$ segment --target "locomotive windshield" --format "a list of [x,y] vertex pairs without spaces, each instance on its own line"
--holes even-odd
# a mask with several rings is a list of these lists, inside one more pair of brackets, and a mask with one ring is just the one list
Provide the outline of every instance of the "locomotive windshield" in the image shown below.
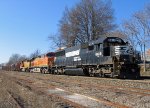
[[118,46],[122,45],[120,46],[125,45],[127,44],[120,38],[116,37],[108,37],[103,41],[104,43],[103,42],[104,47],[103,45],[104,49],[104,56],[110,56],[110,46],[117,46],[120,45]]
[[125,43],[121,38],[115,37],[109,37],[105,39],[104,42],[104,43],[114,45],[125,45]]
[[46,56],[48,57],[52,57],[56,55],[53,53],[47,53]]
[[65,50],[62,50],[55,53],[56,58],[57,57],[66,55],[65,54]]

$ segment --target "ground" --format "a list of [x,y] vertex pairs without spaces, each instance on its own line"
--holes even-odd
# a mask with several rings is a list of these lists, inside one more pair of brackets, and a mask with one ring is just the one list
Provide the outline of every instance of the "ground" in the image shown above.
[[0,108],[69,108],[67,107],[72,108],[86,107],[93,108],[93,107],[98,108],[126,108],[130,107],[139,108],[149,108],[150,104],[150,78],[148,77],[144,77],[138,80],[129,80],[117,79],[105,78],[91,77],[79,76],[57,75],[46,74],[34,73],[21,72],[7,71],[0,71]]

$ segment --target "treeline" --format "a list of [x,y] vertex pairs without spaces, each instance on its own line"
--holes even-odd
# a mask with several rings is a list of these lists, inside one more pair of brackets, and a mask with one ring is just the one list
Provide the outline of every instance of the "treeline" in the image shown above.
[[[28,57],[24,55],[16,54],[12,54],[10,58],[9,57],[9,61],[5,64],[7,65],[11,65],[22,61],[26,59],[29,59],[37,57],[41,54],[39,50],[37,50],[35,51],[28,56]],[[3,65],[4,65],[4,64],[3,63]]]
[[134,47],[136,49],[138,47],[140,47],[142,53],[144,50],[144,53],[146,49],[150,47],[150,43],[149,45],[150,39],[150,4],[147,4],[144,8],[143,10],[138,11],[133,14],[131,18],[123,22],[123,32],[127,37],[127,38]]

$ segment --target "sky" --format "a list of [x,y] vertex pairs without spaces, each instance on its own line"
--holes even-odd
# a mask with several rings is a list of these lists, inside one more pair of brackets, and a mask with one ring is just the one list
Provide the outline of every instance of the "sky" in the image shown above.
[[[66,6],[69,8],[73,7],[74,5],[80,1],[81,0],[0,0],[0,63],[4,63],[8,61],[10,56],[17,53],[17,54],[24,55],[28,56],[36,50],[40,50],[42,54],[43,53],[49,52],[55,50],[51,47],[52,43],[48,40],[48,36],[55,34],[58,32],[58,25],[63,13]],[[112,6],[114,10],[115,21],[119,26],[123,20],[128,19],[132,16],[133,13],[139,10],[143,9],[144,6],[148,3],[150,3],[150,0],[112,0]]]

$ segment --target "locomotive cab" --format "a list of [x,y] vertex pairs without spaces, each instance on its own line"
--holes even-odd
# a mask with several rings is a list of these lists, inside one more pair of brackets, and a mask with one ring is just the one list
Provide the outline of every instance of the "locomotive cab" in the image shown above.
[[[97,73],[102,74],[99,76],[102,76],[107,75],[107,76],[125,78],[136,77],[136,78],[140,76],[139,68],[135,60],[136,58],[134,56],[133,52],[133,48],[126,42],[120,38],[118,37],[109,37],[102,39],[95,42],[94,45],[95,46],[93,52],[95,53],[95,57],[93,57],[91,58],[95,59],[95,63],[98,64],[97,67],[98,68],[92,68],[90,69],[90,73],[91,73],[95,71],[96,75]],[[94,70],[94,71],[91,72],[91,70]]]
[[134,77],[138,78],[140,76],[139,72],[140,70],[135,60],[137,59],[134,56],[133,48],[127,43],[122,40],[121,38],[115,37],[109,37],[111,38],[106,38],[104,41],[103,46],[104,44],[104,56],[110,56],[112,57],[113,65],[113,69],[112,74],[115,75],[119,76],[121,78],[129,78],[134,76]]
[[103,49],[104,47],[103,52],[104,57],[105,56],[109,56],[113,55],[112,51],[112,47],[115,46],[125,45],[126,43],[121,39],[117,37],[109,37],[105,39],[103,43]]

